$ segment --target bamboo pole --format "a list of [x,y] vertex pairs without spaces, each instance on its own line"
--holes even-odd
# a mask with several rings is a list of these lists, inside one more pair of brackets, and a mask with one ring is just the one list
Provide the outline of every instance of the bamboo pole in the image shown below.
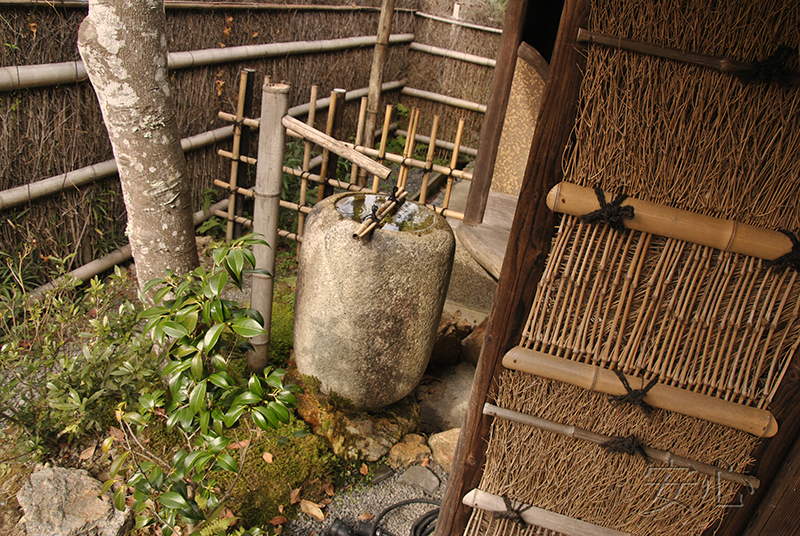
[[[392,91],[403,88],[408,81],[405,79],[384,83],[381,87],[382,92]],[[346,92],[345,102],[352,101],[368,95],[368,87]],[[296,117],[307,114],[310,108],[310,102],[290,108],[289,115]],[[320,99],[316,100],[316,108],[319,109],[327,108],[330,104],[330,97]]]
[[[390,199],[384,202],[376,212],[376,216],[380,222],[381,220],[399,205],[407,196],[408,192],[403,190],[399,190],[395,192],[395,198],[397,201]],[[365,220],[353,234],[353,239],[360,240],[365,236],[369,235],[374,230],[378,224],[378,222],[372,221],[368,224]]]
[[[445,141],[440,139],[435,139],[435,147],[452,151],[455,147],[454,143]],[[459,149],[460,153],[472,156],[476,156],[478,151],[474,148],[463,145],[461,145]],[[431,143],[431,137],[418,134],[414,137],[418,143],[429,144]],[[399,135],[406,137],[408,136],[408,132],[404,130],[399,129],[395,132]]]
[[[390,162],[402,164],[405,160],[405,166],[421,169],[426,169],[426,162],[411,158],[405,158],[404,156],[391,153],[384,153],[382,158]],[[434,163],[431,167],[431,171],[454,177],[455,179],[472,180],[473,176],[472,173],[445,166],[442,166]],[[350,143],[342,142],[348,147],[364,155],[380,158],[380,151],[363,146],[357,147]]]
[[435,152],[436,144],[436,140],[440,118],[438,115],[435,115],[432,127],[430,139],[434,141],[428,144],[428,152],[426,160],[426,171],[423,177],[422,183],[419,195],[419,199],[422,204],[425,204],[427,200],[427,193],[433,159]]
[[[355,140],[355,145],[360,145],[363,143],[366,118],[367,98],[362,97],[360,104],[356,135]],[[357,165],[353,164],[351,168],[351,173],[350,182],[354,184],[364,185],[359,183],[358,177],[360,168]],[[373,139],[374,137],[374,129],[373,131]]]
[[[459,122],[453,151],[450,163],[450,168],[455,169],[457,164],[459,153],[459,149],[463,133],[465,123],[464,119],[460,119]],[[445,192],[445,196],[442,205],[444,209],[448,208],[453,182],[453,177],[451,173],[448,177]]]
[[409,46],[410,50],[448,58],[460,60],[469,63],[493,68],[497,65],[495,59],[483,57],[458,51],[451,50],[430,45],[415,42],[411,42]]
[[[679,388],[656,383],[648,392],[643,400],[649,405],[738,429],[760,437],[772,437],[778,432],[778,423],[769,411],[739,404]],[[613,371],[596,366],[553,356],[542,352],[521,347],[515,347],[508,351],[503,358],[504,367],[577,386],[590,391],[594,391],[614,396],[625,395],[627,391],[617,376]],[[629,375],[624,375],[631,386],[637,386],[643,382],[643,378]]]
[[343,143],[307,125],[288,115],[283,117],[282,122],[283,126],[300,134],[305,138],[335,153],[344,158],[353,162],[359,166],[367,169],[369,172],[378,176],[382,179],[386,179],[392,171],[367,157]]
[[[717,249],[753,256],[767,260],[773,260],[792,251],[792,241],[785,235],[779,232],[760,228],[730,220],[725,220],[660,205],[628,197],[623,203],[634,207],[635,218],[623,221],[626,227],[635,230],[655,234]],[[561,181],[547,194],[547,205],[553,211],[579,216],[599,209],[599,204],[593,189]],[[605,193],[606,201],[611,202],[612,193]]]
[[253,372],[260,372],[266,367],[270,340],[269,327],[271,322],[273,292],[276,252],[277,246],[281,187],[282,186],[285,133],[281,120],[288,110],[290,86],[283,84],[270,84],[266,78],[262,92],[261,125],[258,149],[258,165],[256,170],[255,199],[253,218],[253,231],[263,236],[267,245],[256,244],[253,248],[253,253],[256,259],[256,268],[264,268],[271,274],[253,273],[251,299],[251,307],[260,312],[266,324],[266,333],[250,339],[253,349],[248,355],[248,369]]
[[[498,407],[489,403],[485,403],[483,411],[485,415],[497,417],[569,437],[601,445],[613,439],[613,437],[599,434],[573,426]],[[648,458],[659,461],[670,466],[687,468],[709,476],[732,482],[755,489],[760,486],[759,480],[752,476],[733,472],[677,455],[673,453],[645,446],[641,446]]]
[[481,31],[498,34],[502,34],[503,30],[501,29],[460,21],[425,13],[417,10],[414,14],[419,17],[433,20],[459,26]]
[[[277,4],[242,2],[199,2],[175,0],[164,0],[164,7],[168,10],[179,10],[183,9],[198,10],[286,11],[354,12],[354,11],[377,12],[381,9],[373,6],[341,5],[286,4]],[[46,5],[50,7],[73,8],[83,9],[88,8],[88,0],[0,0],[0,6],[37,6]],[[414,13],[414,8],[396,8],[395,12]]]
[[[513,506],[523,520],[530,525],[553,531],[566,536],[633,536],[633,534],[619,531],[573,518],[533,506],[514,501]],[[462,501],[464,505],[490,512],[502,514],[508,512],[505,501],[503,497],[476,489],[473,489],[465,495]]]
[[[38,299],[45,292],[53,289],[69,280],[74,279],[84,282],[101,273],[125,262],[132,258],[131,245],[125,245],[102,257],[94,260],[84,265],[61,276],[55,280],[47,283],[33,290],[29,295],[31,299]],[[227,208],[228,200],[224,199],[213,205],[206,211],[201,210],[194,213],[193,218],[194,224],[197,225],[209,219],[221,211]]]
[[233,216],[235,215],[236,195],[235,188],[236,190],[239,171],[239,164],[240,148],[242,133],[242,121],[246,102],[247,82],[247,73],[243,71],[240,74],[237,108],[234,125],[233,146],[231,153],[231,166],[229,183],[231,190],[229,196],[228,215],[226,227],[226,241],[230,242],[233,238],[234,224]]
[[[325,135],[334,140],[333,133],[339,111],[343,109],[344,99],[346,95],[346,91],[342,89],[334,89],[330,95],[330,104],[328,109]],[[322,157],[320,168],[320,175],[322,183],[318,191],[318,202],[323,200],[326,195],[330,195],[333,191],[327,191],[326,184],[330,155],[330,148],[323,146]],[[336,170],[336,163],[333,167],[335,176]]]
[[487,108],[486,105],[444,95],[433,92],[407,87],[403,87],[401,91],[402,94],[431,101],[446,104],[455,107],[469,110],[481,113],[485,113]]
[[[318,86],[314,84],[311,88],[309,104],[309,110],[307,118],[307,126],[314,127],[317,104]],[[306,173],[310,170],[311,152],[313,145],[310,141],[306,140],[304,144],[304,153],[302,167],[302,172]],[[301,180],[299,196],[299,206],[305,206],[308,186],[308,179],[302,175]],[[305,223],[305,214],[300,211],[298,215],[297,236],[303,236]],[[296,254],[299,259],[301,245],[298,243]]]
[[[173,70],[184,69],[192,67],[242,61],[272,57],[283,57],[295,54],[308,54],[343,50],[373,46],[377,40],[375,36],[356,37],[326,40],[263,44],[168,53],[168,69]],[[88,77],[81,61],[37,65],[11,66],[0,68],[0,91],[11,91],[28,88],[67,84],[83,81]],[[396,34],[389,37],[389,44],[399,44],[410,43],[414,38],[414,34]]]

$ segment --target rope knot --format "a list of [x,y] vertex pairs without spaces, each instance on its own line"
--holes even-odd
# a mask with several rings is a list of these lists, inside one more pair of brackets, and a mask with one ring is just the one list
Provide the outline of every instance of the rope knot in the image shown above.
[[613,199],[611,203],[606,202],[603,190],[597,185],[594,190],[600,205],[599,209],[579,217],[582,222],[591,224],[603,222],[608,224],[614,229],[619,232],[623,232],[625,228],[623,221],[634,217],[634,210],[633,206],[629,205],[622,206],[621,204],[628,196],[624,193],[620,193]]
[[644,447],[635,436],[632,434],[624,437],[620,436],[615,436],[600,445],[603,448],[611,452],[615,452],[627,454],[633,456],[637,454],[643,457],[648,464],[650,463],[650,459],[646,452]]
[[501,495],[507,509],[503,512],[494,513],[494,517],[500,519],[507,519],[516,523],[525,525],[526,523],[522,517],[523,513],[529,509],[525,504],[521,503],[517,506],[515,506],[512,500],[505,495]]
[[653,407],[646,403],[644,399],[650,389],[658,382],[658,378],[653,378],[646,386],[640,389],[632,389],[626,377],[618,368],[615,373],[625,388],[627,393],[623,395],[618,395],[610,396],[610,399],[617,404],[628,403],[639,407],[647,417],[652,417]]
[[791,251],[773,260],[766,263],[766,267],[773,267],[782,268],[786,266],[792,266],[795,270],[800,271],[800,239],[793,233],[785,229],[779,229],[779,231],[788,237],[792,243],[792,247]]
[[791,85],[791,77],[792,73],[787,64],[797,53],[796,49],[785,44],[781,44],[775,52],[763,60],[751,62],[752,67],[748,69],[736,74],[737,78],[744,84],[753,83],[766,83],[775,82],[784,87]]

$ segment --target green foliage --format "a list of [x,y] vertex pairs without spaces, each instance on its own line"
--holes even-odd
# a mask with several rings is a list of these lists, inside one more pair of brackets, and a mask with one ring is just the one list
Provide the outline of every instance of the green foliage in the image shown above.
[[[152,292],[154,305],[141,313],[140,318],[146,322],[142,330],[164,349],[168,361],[162,372],[168,390],[142,394],[134,411],[119,411],[119,418],[124,436],[121,445],[123,451],[112,463],[105,489],[124,482],[115,494],[115,506],[124,509],[126,488],[133,488],[133,507],[137,528],[159,523],[162,534],[169,536],[181,520],[191,528],[199,524],[208,524],[217,519],[241,472],[248,448],[258,430],[276,429],[283,422],[289,422],[300,387],[283,384],[284,371],[279,369],[250,377],[245,384],[238,383],[230,372],[230,362],[243,339],[265,334],[261,315],[222,298],[222,290],[228,281],[241,289],[245,267],[256,265],[250,247],[265,242],[250,234],[213,250],[214,268],[209,271],[201,267],[184,276],[168,273],[165,278],[150,281],[143,289],[144,293]],[[183,445],[170,460],[164,460],[147,449],[139,438],[147,428],[158,423],[181,432]],[[245,415],[257,428],[249,429],[249,437],[238,460],[228,450],[232,440],[224,432],[241,424]],[[218,490],[219,473],[237,474],[224,494]],[[112,445],[110,441],[103,445],[106,450]]]

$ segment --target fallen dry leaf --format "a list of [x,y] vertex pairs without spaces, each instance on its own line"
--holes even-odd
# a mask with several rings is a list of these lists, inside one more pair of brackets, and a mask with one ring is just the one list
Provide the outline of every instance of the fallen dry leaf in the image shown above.
[[279,513],[283,514],[284,512],[284,506],[282,505],[278,505],[278,509]]
[[324,492],[325,492],[328,496],[333,497],[335,493],[334,490],[334,486],[330,483],[326,483],[323,487]]
[[273,456],[271,453],[267,452],[263,452],[262,454],[262,458],[265,462],[269,464],[273,463]]
[[269,523],[275,526],[281,525],[288,522],[288,519],[283,516],[278,515],[280,516],[276,516],[269,521]]
[[230,443],[227,447],[229,449],[233,450],[240,449],[245,447],[249,444],[249,440],[241,440],[243,441],[234,442]]
[[301,488],[297,488],[299,489],[292,490],[290,494],[290,504],[295,504],[299,502],[300,498]]
[[120,440],[124,439],[124,434],[121,429],[117,428],[118,427],[111,426],[109,430],[111,436],[115,438],[116,439]]
[[367,465],[366,464],[362,464],[359,473],[365,476],[368,475],[369,471],[369,469]]
[[323,506],[327,506],[331,504],[332,500],[330,498],[326,498],[321,501],[320,500],[320,505]]
[[97,444],[95,443],[89,447],[85,449],[80,453],[79,458],[81,460],[87,460],[93,456],[95,452]]
[[317,521],[320,522],[324,521],[325,516],[320,507],[321,506],[309,501],[304,499],[300,501],[300,506],[302,511]]
[[357,519],[363,521],[367,521],[373,519],[373,515],[367,512],[360,514]]
[[254,32],[251,37],[254,38],[258,37],[259,33],[258,32]]
[[430,459],[428,458],[424,458],[420,465],[423,467],[428,467],[430,463]]

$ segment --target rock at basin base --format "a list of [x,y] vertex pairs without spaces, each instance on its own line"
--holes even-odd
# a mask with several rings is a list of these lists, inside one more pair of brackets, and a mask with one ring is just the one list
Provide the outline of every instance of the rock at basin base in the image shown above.
[[114,507],[110,493],[98,498],[102,486],[100,482],[89,475],[87,471],[80,469],[55,468],[43,469],[33,474],[16,496],[25,514],[24,519],[28,536],[120,536],[126,532],[126,513],[118,511]]
[[433,435],[428,439],[428,444],[431,450],[434,461],[448,473],[449,473],[452,467],[453,460],[460,432],[460,428],[455,428]]

